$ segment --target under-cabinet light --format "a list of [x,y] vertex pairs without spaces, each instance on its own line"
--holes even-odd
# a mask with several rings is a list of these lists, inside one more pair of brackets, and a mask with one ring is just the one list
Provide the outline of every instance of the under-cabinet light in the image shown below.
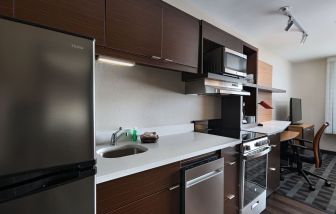
[[135,66],[135,63],[134,62],[126,61],[118,59],[111,58],[102,56],[99,56],[98,59],[98,61],[106,63],[114,64],[115,65],[126,66],[130,67]]

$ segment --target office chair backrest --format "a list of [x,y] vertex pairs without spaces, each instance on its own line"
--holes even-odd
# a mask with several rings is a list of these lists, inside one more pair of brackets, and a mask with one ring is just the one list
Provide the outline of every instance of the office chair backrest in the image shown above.
[[322,163],[322,156],[320,152],[320,141],[321,137],[325,130],[329,125],[328,121],[327,123],[326,121],[320,128],[316,134],[313,140],[313,150],[314,154],[315,166],[316,168],[320,168]]

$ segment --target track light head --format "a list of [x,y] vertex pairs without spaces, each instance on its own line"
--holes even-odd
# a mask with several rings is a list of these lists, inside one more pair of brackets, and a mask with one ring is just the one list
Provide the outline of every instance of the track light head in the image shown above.
[[294,21],[290,18],[287,25],[285,29],[285,31],[289,31],[292,26],[294,25]]

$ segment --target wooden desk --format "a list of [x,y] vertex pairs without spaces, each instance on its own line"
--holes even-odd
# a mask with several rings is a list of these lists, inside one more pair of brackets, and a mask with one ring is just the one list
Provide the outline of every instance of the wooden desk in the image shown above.
[[282,131],[284,132],[280,133],[280,142],[284,142],[297,138],[300,134],[300,132],[292,131]]
[[[299,139],[305,139],[311,141],[313,141],[314,135],[314,126],[313,124],[309,124],[303,123],[305,124],[297,125],[290,125],[288,128],[289,131],[293,131],[301,133],[296,137]],[[299,142],[298,140],[297,142]]]

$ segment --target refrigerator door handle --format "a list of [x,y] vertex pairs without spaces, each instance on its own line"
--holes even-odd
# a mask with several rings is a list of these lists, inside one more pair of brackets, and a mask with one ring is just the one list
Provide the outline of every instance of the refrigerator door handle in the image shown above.
[[0,188],[0,203],[8,201],[29,195],[50,189],[54,188],[58,186],[66,184],[77,181],[83,179],[87,177],[94,176],[96,173],[96,166],[91,167],[82,169],[77,169],[65,170],[61,172],[58,171],[54,173],[51,173],[30,179],[17,183],[6,186]]

